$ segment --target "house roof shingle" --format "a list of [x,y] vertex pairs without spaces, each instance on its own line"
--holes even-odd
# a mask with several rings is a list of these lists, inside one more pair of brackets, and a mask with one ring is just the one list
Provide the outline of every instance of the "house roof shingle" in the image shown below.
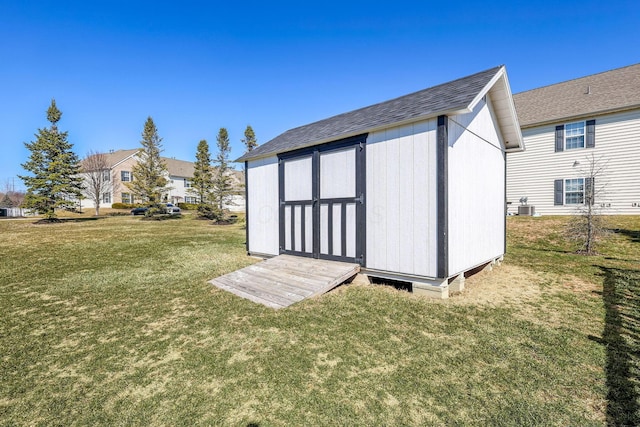
[[133,155],[139,151],[138,149],[129,149],[125,150],[121,150],[111,151],[107,153],[104,153],[108,165],[112,168],[119,163],[123,161]]
[[[194,163],[188,161],[180,160],[173,158],[162,157],[166,164],[170,176],[186,178],[190,178],[193,177],[194,169]],[[112,152],[104,153],[108,163],[112,168],[116,165],[137,153],[141,149],[129,149],[127,150],[117,150]],[[234,188],[240,188],[244,183],[243,172],[231,169],[230,174]]]
[[476,97],[496,75],[504,67],[498,66],[472,75],[383,102],[342,114],[289,130],[239,158],[238,162],[294,150],[300,148],[364,133],[376,129],[404,122],[408,122],[464,109],[468,107]]
[[513,95],[520,124],[523,128],[592,115],[598,113],[612,112],[640,107],[640,64],[636,64],[531,90]]
[[[171,176],[186,177],[192,177],[194,170],[194,164],[191,162],[180,160],[173,158],[161,157],[166,163],[168,172]],[[126,150],[118,150],[111,152],[105,154],[108,164],[112,167],[132,156],[141,150],[139,149],[128,149]]]
[[165,162],[167,166],[168,171],[171,176],[184,177],[188,178],[193,176],[194,170],[194,163],[186,161],[171,158],[161,157]]

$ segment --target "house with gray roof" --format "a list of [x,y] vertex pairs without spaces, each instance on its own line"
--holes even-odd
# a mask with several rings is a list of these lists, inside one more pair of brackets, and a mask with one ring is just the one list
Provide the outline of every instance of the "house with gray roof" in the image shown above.
[[450,289],[461,289],[466,271],[501,259],[505,251],[506,153],[521,151],[524,147],[505,67],[500,66],[482,72],[400,97],[289,130],[238,159],[246,164],[247,250],[250,255],[269,257],[284,254],[356,263],[370,276],[411,282],[413,291],[446,298]]
[[515,213],[520,200],[526,198],[528,204],[538,213],[546,215],[563,215],[576,214],[589,200],[604,214],[640,214],[640,63],[519,93],[513,96],[527,151],[510,154],[507,159],[507,198],[510,203],[510,212]]
[[[111,207],[113,203],[135,203],[141,201],[136,199],[126,184],[134,179],[132,168],[138,161],[139,149],[114,150],[104,154],[106,162],[109,166],[109,170],[105,172],[105,177],[108,177],[101,199],[101,207]],[[161,157],[167,167],[167,176],[168,184],[162,199],[175,204],[183,202],[190,203],[198,203],[199,201],[195,194],[190,191],[194,170],[194,163],[173,158]],[[241,172],[233,170],[231,174],[231,181],[236,191],[232,198],[231,202],[226,208],[235,211],[244,211],[244,196],[242,188],[243,180]],[[89,199],[83,201],[83,207],[93,207],[93,202]]]

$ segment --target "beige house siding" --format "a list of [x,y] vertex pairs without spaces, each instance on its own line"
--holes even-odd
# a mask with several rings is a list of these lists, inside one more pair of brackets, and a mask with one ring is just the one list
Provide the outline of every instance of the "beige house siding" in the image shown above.
[[131,178],[132,174],[133,165],[137,164],[137,160],[135,156],[132,156],[117,164],[112,168],[112,175],[114,179],[113,183],[114,189],[112,193],[112,203],[123,203],[122,194],[127,193],[131,194],[132,192],[127,186],[127,182],[122,182],[121,177],[122,172],[125,171],[129,172]]
[[[507,158],[507,179],[508,185],[507,200],[511,202],[509,212],[516,213],[520,197],[527,197],[529,204],[535,206],[536,212],[545,215],[567,215],[576,213],[577,205],[554,206],[554,180],[586,177],[590,159],[592,155],[604,168],[601,175],[596,178],[596,204],[606,214],[640,214],[640,107],[633,110],[617,113],[588,116],[525,129],[522,131],[527,151],[518,153],[508,153]],[[595,119],[595,147],[555,152],[555,126],[571,122]]]

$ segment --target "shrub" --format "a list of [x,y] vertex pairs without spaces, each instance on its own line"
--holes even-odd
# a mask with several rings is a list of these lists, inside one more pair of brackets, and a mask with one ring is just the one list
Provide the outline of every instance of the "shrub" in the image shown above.
[[182,202],[177,204],[178,207],[183,210],[197,210],[198,208],[198,204],[188,203],[187,203]]
[[112,204],[111,208],[114,209],[131,209],[144,206],[144,204],[138,203],[123,203],[117,202]]
[[200,217],[216,221],[222,220],[224,217],[224,212],[215,205],[199,205],[197,209]]

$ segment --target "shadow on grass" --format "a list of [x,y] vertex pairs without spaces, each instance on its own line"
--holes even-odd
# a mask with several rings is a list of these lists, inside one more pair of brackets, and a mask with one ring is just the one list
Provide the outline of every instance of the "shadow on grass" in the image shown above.
[[606,345],[607,353],[606,371],[608,392],[607,397],[607,425],[612,426],[625,426],[640,425],[640,321],[640,270],[632,270],[609,268],[600,266],[604,276],[603,291],[603,299],[606,311],[602,342]]
[[640,230],[615,229],[610,230],[610,231],[617,234],[621,234],[629,238],[632,242],[639,243],[640,243]]
[[81,218],[65,218],[45,219],[41,219],[33,223],[39,225],[46,224],[54,224],[84,222],[91,221],[95,221],[101,219],[101,217],[85,217]]
[[568,250],[564,249],[539,247],[532,247],[530,246],[526,248],[528,250],[540,252],[545,252],[561,254],[575,254],[575,251]]

